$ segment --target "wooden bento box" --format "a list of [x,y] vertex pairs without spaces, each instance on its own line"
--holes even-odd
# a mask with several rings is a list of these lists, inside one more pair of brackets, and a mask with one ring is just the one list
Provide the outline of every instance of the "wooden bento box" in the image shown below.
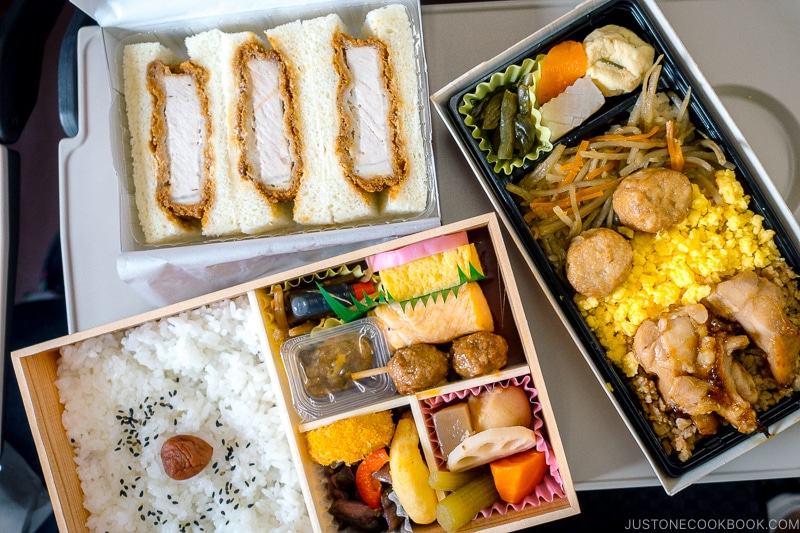
[[[411,420],[420,443],[417,454],[431,472],[446,471],[448,462],[437,435],[446,431],[442,408],[463,404],[489,391],[514,388],[524,392],[530,412],[525,430],[536,436],[534,448],[546,458],[543,480],[518,503],[496,502],[479,513],[458,531],[513,531],[579,513],[579,505],[496,215],[492,213],[427,231],[216,292],[144,314],[12,352],[12,359],[60,531],[114,530],[114,520],[148,529],[171,523],[165,530],[246,530],[257,526],[275,531],[336,531],[340,525],[328,511],[340,482],[334,470],[316,461],[340,448],[363,448],[357,421],[378,417],[391,420],[391,431],[400,426],[400,417]],[[294,323],[295,311],[288,306],[289,296],[304,289],[331,297],[334,282],[354,278],[379,280],[383,268],[386,280],[392,264],[382,267],[372,260],[398,249],[403,264],[402,254],[444,241],[455,242],[466,237],[469,267],[458,268],[457,286],[400,302],[382,289],[348,307],[368,316],[347,317],[347,323],[333,314],[313,319],[323,340],[340,330],[365,330],[360,324],[379,324],[380,343],[361,334],[356,346],[371,342],[366,370],[386,362],[377,358],[385,341],[393,357],[399,353],[399,325],[374,316],[381,304],[411,315],[419,309],[429,325],[437,305],[476,307],[465,287],[476,286],[490,312],[491,334],[504,338],[508,347],[504,362],[478,372],[476,363],[461,364],[456,375],[453,362],[462,355],[447,356],[446,380],[430,385],[418,382],[414,393],[402,394],[396,390],[415,369],[394,373],[386,386],[386,371],[359,380],[361,395],[350,396],[355,381],[347,373],[343,393],[328,381],[324,394],[309,388],[312,362],[323,361],[322,348],[312,346],[313,361],[296,346],[316,337],[312,334],[287,340],[287,325],[297,334],[312,324]],[[179,480],[182,466],[162,457],[165,441],[177,435],[199,437],[211,447],[194,478]],[[443,531],[435,519],[427,525],[413,524],[413,531]],[[299,374],[301,388],[317,402],[302,405],[295,380]],[[428,339],[444,355],[456,342]],[[493,429],[484,420],[473,429],[472,437]],[[373,448],[392,450],[391,441],[399,431]],[[460,310],[438,310],[454,322]],[[508,409],[513,421],[526,410]],[[438,489],[435,501],[441,501],[448,493]],[[416,498],[399,497],[416,508]],[[490,471],[486,465],[478,467],[484,476]]]

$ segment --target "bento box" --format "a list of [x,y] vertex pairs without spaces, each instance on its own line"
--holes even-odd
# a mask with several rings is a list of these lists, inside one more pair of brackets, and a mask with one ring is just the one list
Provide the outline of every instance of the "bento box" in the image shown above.
[[[513,531],[576,514],[579,508],[567,461],[495,214],[487,214],[242,284],[118,322],[15,351],[12,357],[60,531],[115,530],[123,523],[147,530],[162,526],[185,530],[335,531],[407,522],[413,531]],[[402,300],[408,272],[442,264],[437,290]],[[297,292],[321,294],[329,310],[310,319],[289,303]],[[317,399],[341,393],[346,411],[320,400],[312,411],[305,409],[292,389],[298,383]],[[469,488],[481,506],[464,517],[452,503]],[[375,393],[368,381],[390,374],[393,394]],[[333,288],[343,284],[361,287],[346,295]],[[300,358],[300,369],[291,370],[285,356]],[[312,346],[319,358],[298,357]],[[384,344],[392,351],[388,362],[380,357]]]
[[[800,391],[795,273],[800,263],[797,223],[755,154],[657,6],[650,0],[588,1],[487,62],[473,68],[434,94],[432,101],[574,341],[649,461],[667,494],[676,493],[799,420]],[[769,303],[771,322],[781,333],[763,331],[752,322],[766,310],[743,306],[744,294]],[[506,104],[510,118],[530,110],[525,123],[505,119],[523,134],[501,137],[498,118]],[[763,341],[767,334],[783,347]]]
[[[419,2],[415,0],[295,3],[286,1],[211,3],[115,2],[76,0],[75,4],[102,25],[112,103],[109,115],[113,162],[119,184],[119,198],[108,199],[120,205],[120,253],[116,266],[120,277],[158,307],[289,268],[441,224],[431,141],[430,109]],[[383,59],[382,77],[388,115],[396,117],[388,142],[368,152],[396,158],[389,169],[378,156],[368,160],[361,145],[373,139],[357,130],[364,119],[354,111],[352,91],[354,77],[361,74],[346,59],[350,49],[372,50]],[[191,91],[176,99],[185,105],[173,107],[171,79],[191,79],[200,97],[193,99]],[[345,44],[334,46],[322,37],[315,41],[314,57],[306,57],[298,44],[324,32],[343,37]],[[182,135],[178,126],[197,116],[206,118],[197,142],[191,134]],[[281,66],[274,78],[256,73],[260,61]],[[160,76],[146,68],[155,61],[167,66]],[[352,130],[351,146],[331,147],[343,141]],[[275,81],[284,89],[269,92],[266,84]],[[260,93],[282,95],[277,104]],[[286,139],[268,135],[281,127]],[[192,181],[207,174],[200,186]],[[250,104],[261,97],[266,104]]]

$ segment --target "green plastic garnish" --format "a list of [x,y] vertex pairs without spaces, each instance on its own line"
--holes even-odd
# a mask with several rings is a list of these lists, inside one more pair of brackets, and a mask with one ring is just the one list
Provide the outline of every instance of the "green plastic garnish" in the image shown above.
[[[330,308],[343,322],[348,323],[363,317],[367,312],[381,304],[397,302],[388,292],[382,290],[378,292],[377,299],[365,294],[363,300],[358,300],[354,295],[350,295],[352,307],[344,304],[342,299],[327,292],[319,282],[315,281],[317,287]],[[426,307],[430,301],[436,301],[439,295],[445,302],[450,294],[457,298],[458,289],[463,285],[470,282],[474,282],[486,279],[486,275],[481,274],[470,262],[469,267],[469,274],[464,273],[460,266],[458,266],[459,285],[399,302],[403,311],[410,305],[412,309],[420,302]]]

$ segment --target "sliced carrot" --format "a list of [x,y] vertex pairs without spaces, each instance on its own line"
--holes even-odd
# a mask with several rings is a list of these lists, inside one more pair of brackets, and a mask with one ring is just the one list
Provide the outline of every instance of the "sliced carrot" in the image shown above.
[[604,172],[612,170],[617,164],[617,160],[612,160],[601,166],[596,168],[593,170],[587,173],[585,179],[587,180],[591,180],[603,174]]
[[561,172],[567,172],[567,174],[560,184],[559,186],[567,185],[575,179],[583,166],[583,159],[580,152],[587,150],[589,146],[589,140],[583,140],[580,144],[578,151],[571,162],[560,166],[558,170]]
[[542,480],[547,470],[546,453],[534,448],[500,459],[490,463],[490,469],[498,492],[503,500],[513,504],[520,503],[526,496],[530,495]]
[[645,133],[627,135],[621,134],[606,134],[597,136],[591,139],[594,141],[642,141],[648,139],[660,131],[660,126],[655,125],[649,132]]
[[560,94],[577,80],[585,75],[588,65],[588,60],[582,43],[575,41],[567,40],[554,45],[547,54],[541,65],[541,77],[537,84],[537,97],[538,105],[541,105]]
[[675,126],[674,121],[670,120],[666,122],[666,136],[668,152],[670,157],[670,169],[680,172],[684,169],[684,161],[682,149],[680,143],[676,138]]
[[[567,195],[559,198],[547,200],[539,199],[534,201],[529,204],[531,211],[540,218],[544,218],[540,215],[552,215],[555,207],[560,207],[564,209],[571,207],[571,198]],[[584,202],[601,196],[605,190],[615,185],[619,180],[614,180],[583,188],[575,194],[575,198],[578,203]]]
[[[570,196],[554,201],[539,203],[532,202],[530,205],[531,210],[535,211],[540,210],[547,215],[553,214],[555,208],[558,207],[565,209],[571,206],[571,201]],[[602,191],[598,190],[592,191],[594,192],[578,195],[576,195],[576,202],[582,202],[596,198],[602,195]]]

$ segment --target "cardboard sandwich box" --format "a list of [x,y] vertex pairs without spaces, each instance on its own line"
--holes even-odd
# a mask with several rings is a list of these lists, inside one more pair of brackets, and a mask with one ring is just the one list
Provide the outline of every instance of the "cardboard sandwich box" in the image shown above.
[[[89,81],[107,86],[111,102],[109,109],[92,109],[92,114],[108,114],[109,138],[99,139],[84,134],[62,145],[62,157],[67,173],[76,168],[69,162],[110,147],[113,163],[82,170],[103,173],[118,182],[119,196],[104,198],[108,209],[120,213],[118,275],[152,305],[159,307],[228,286],[381,241],[435,227],[441,223],[433,157],[429,96],[419,1],[414,0],[384,1],[361,0],[344,2],[329,0],[298,3],[282,0],[263,2],[143,2],[75,0],[75,5],[96,20],[101,28],[108,76]],[[395,120],[403,142],[391,145],[398,155],[404,153],[405,169],[395,167],[384,187],[368,184],[360,188],[351,184],[336,148],[339,122],[336,84],[347,77],[336,69],[334,48],[320,38],[313,57],[304,57],[300,43],[310,35],[337,31],[361,42],[377,38],[389,51],[384,67],[387,90],[399,95]],[[201,141],[180,148],[180,135],[169,136],[169,123],[155,122],[159,103],[148,113],[156,85],[137,73],[158,57],[177,79],[186,60],[203,69],[201,112],[165,108],[163,114],[186,115],[171,126],[187,123],[187,117],[207,116],[201,167],[213,169],[200,202],[197,191],[185,196],[176,186],[169,213],[163,211],[164,196],[146,169],[160,165],[158,184],[166,174],[175,183],[181,182],[163,163],[185,153],[182,168],[194,168],[192,151]],[[280,43],[286,88],[281,91],[286,135],[292,144],[258,152],[251,147],[272,143],[265,132],[268,120],[256,114],[253,75],[246,66],[276,50],[272,43]],[[377,15],[371,24],[370,12],[400,6],[403,32],[397,32]],[[286,196],[291,188],[282,181],[287,176],[301,177],[297,197]],[[252,62],[246,64],[239,50],[257,42]],[[193,206],[207,201],[202,215]],[[131,65],[126,74],[126,49]],[[133,54],[134,46],[149,43]]]
[[[356,464],[368,451],[349,461],[346,454],[381,432],[383,421],[360,425],[364,419],[389,421],[388,437],[372,448],[388,450],[395,483],[402,483],[405,462],[393,463],[392,449],[412,455],[432,473],[463,469],[469,477],[489,474],[482,459],[499,443],[540,456],[539,482],[512,504],[497,499],[459,527],[458,531],[513,531],[576,514],[580,510],[561,440],[496,216],[488,214],[400,238],[181,302],[147,313],[16,351],[11,355],[60,530],[73,532],[114,528],[114,520],[150,527],[171,521],[193,530],[258,527],[280,530],[338,531],[339,525],[329,510],[341,504],[334,495],[342,462]],[[428,328],[412,329],[447,362],[444,380],[406,382],[404,377],[420,370],[413,362],[392,376],[386,392],[386,358],[408,349],[405,326],[386,315],[390,308],[402,319],[421,312]],[[213,448],[193,478],[180,481],[170,475],[165,442],[178,434],[202,438]],[[466,432],[458,425],[477,413],[469,398],[510,390],[524,398],[512,409],[501,411],[515,419],[498,430],[485,421]],[[440,265],[445,288],[395,301],[387,287],[398,293],[406,284],[388,281],[415,264]],[[473,335],[485,335],[508,348],[494,366],[478,367],[480,356],[456,368],[464,356],[454,346]],[[520,438],[492,440],[479,453],[455,459],[458,447],[470,439],[509,429],[524,433]],[[326,313],[311,320],[296,320],[311,307],[294,306],[292,298],[322,296],[329,302]],[[332,296],[342,280],[348,285],[379,283],[349,298]],[[366,366],[347,367],[343,388],[335,387],[336,370],[366,353]],[[438,338],[454,324],[477,324],[476,328],[458,326],[455,340]],[[443,531],[440,523],[413,524],[413,531]],[[323,381],[323,393],[314,389],[319,368],[334,381]],[[377,374],[361,379],[351,373],[378,367]],[[396,441],[401,423],[412,446]],[[418,499],[399,496],[413,514]],[[452,492],[429,489],[439,503]],[[199,495],[182,492],[200,486]],[[313,401],[304,405],[300,391]]]

